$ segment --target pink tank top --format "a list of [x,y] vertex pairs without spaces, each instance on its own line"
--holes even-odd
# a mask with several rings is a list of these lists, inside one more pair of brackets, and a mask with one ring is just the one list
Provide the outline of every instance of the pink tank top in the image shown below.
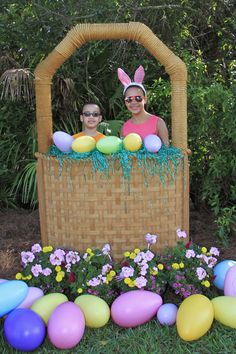
[[142,139],[143,140],[146,136],[150,134],[155,134],[156,136],[158,132],[157,128],[159,117],[154,115],[153,115],[149,117],[148,120],[142,123],[138,124],[133,123],[131,119],[124,123],[122,130],[122,134],[124,137],[131,133],[137,133]]

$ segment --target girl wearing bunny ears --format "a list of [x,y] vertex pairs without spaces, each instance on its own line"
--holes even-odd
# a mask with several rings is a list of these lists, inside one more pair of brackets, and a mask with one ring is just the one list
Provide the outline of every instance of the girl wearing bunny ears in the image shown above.
[[136,133],[141,136],[142,140],[149,134],[154,134],[159,136],[163,143],[167,146],[169,146],[169,142],[168,131],[164,120],[157,116],[149,113],[145,109],[145,105],[147,101],[146,91],[142,83],[145,75],[143,66],[139,66],[135,73],[133,82],[130,78],[121,68],[118,68],[118,77],[124,87],[124,92],[123,90],[125,104],[128,110],[132,113],[132,117],[126,122],[124,124],[121,131],[121,135],[124,137],[131,133]]

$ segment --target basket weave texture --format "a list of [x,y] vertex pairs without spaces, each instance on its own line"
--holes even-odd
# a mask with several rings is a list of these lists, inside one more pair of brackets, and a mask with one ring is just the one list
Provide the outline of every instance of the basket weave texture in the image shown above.
[[[147,26],[141,23],[83,24],[75,26],[50,54],[37,67],[35,71],[36,105],[38,140],[38,157],[37,175],[41,233],[42,243],[84,250],[87,247],[100,247],[106,243],[110,243],[116,258],[120,258],[124,250],[145,246],[144,237],[146,233],[161,234],[157,247],[173,246],[176,241],[176,229],[180,228],[189,231],[189,182],[187,148],[187,108],[186,87],[187,73],[185,64],[162,43]],[[52,143],[51,81],[56,70],[82,45],[89,40],[101,40],[122,39],[136,41],[145,47],[165,68],[170,77],[172,92],[171,99],[172,117],[171,115],[172,145],[181,149],[185,155],[183,168],[179,167],[174,184],[168,179],[165,186],[154,178],[146,187],[141,173],[134,162],[130,191],[125,186],[121,174],[117,173],[111,176],[107,181],[104,177],[92,174],[91,166],[87,165],[85,169],[80,163],[64,166],[60,177],[58,161],[52,158],[45,158],[45,154]]]
[[112,249],[112,253],[116,259],[120,259],[125,251],[146,247],[144,236],[148,233],[159,235],[158,242],[153,249],[157,247],[159,251],[165,247],[176,245],[176,230],[182,227],[186,213],[184,199],[188,186],[183,178],[184,168],[180,163],[175,179],[166,179],[165,183],[161,183],[157,176],[149,177],[147,186],[145,186],[144,177],[134,159],[133,168],[130,184],[121,177],[121,170],[107,177],[92,171],[91,161],[85,164],[76,162],[72,164],[64,162],[62,170],[60,169],[58,161],[54,158],[49,159],[38,153],[38,159],[43,182],[44,198],[44,211],[40,214],[45,226],[43,244],[49,244],[55,247],[64,247],[85,250],[89,247],[103,247],[105,243],[109,243]]

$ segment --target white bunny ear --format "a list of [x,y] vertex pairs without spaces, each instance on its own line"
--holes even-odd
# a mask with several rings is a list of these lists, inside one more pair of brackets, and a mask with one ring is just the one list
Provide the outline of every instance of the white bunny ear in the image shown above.
[[118,68],[117,73],[118,73],[118,77],[121,83],[125,86],[129,85],[131,82],[131,80],[129,76],[120,68]]
[[141,84],[143,81],[145,74],[143,66],[140,65],[135,72],[134,77],[134,82]]

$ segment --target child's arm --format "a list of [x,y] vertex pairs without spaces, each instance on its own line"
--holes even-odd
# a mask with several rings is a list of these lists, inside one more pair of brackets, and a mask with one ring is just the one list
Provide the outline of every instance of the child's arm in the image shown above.
[[159,118],[158,123],[158,135],[164,144],[165,146],[169,147],[169,137],[168,130],[165,123],[163,119]]

